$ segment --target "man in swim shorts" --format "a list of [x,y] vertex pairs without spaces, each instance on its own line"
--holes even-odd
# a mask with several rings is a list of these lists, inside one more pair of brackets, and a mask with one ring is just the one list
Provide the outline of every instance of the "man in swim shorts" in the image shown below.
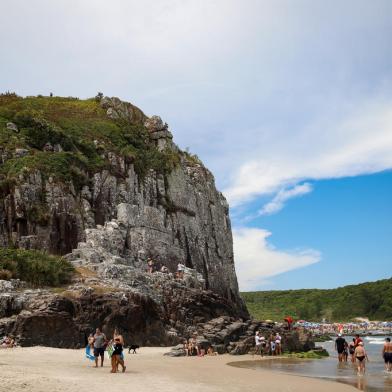
[[343,338],[341,332],[340,334],[339,332],[338,337],[335,341],[335,348],[338,353],[338,361],[341,362],[343,361],[344,356],[344,352],[347,345],[346,340]]
[[385,370],[389,372],[391,372],[392,370],[392,345],[391,340],[389,337],[385,339],[385,343],[383,347],[382,354],[384,359],[385,365]]
[[95,367],[98,367],[98,361],[99,355],[101,358],[101,367],[103,367],[104,358],[104,354],[106,346],[107,340],[105,335],[101,332],[99,328],[97,328],[94,337],[94,351],[95,363]]

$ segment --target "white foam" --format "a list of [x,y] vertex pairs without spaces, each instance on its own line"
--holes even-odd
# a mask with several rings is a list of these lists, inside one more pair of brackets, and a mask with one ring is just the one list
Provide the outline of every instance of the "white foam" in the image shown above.
[[381,340],[369,340],[368,343],[369,344],[381,345],[385,343],[384,342],[383,340],[379,341]]

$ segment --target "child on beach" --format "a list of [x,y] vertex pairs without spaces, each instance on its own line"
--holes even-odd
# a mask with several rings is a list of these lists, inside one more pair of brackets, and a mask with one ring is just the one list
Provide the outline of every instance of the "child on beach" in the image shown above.
[[114,345],[113,346],[114,350],[111,357],[111,362],[112,368],[111,373],[117,373],[118,364],[119,365],[121,365],[123,374],[125,372],[126,368],[125,363],[124,365],[124,360],[121,358],[123,350],[123,346],[120,341],[120,338],[116,337],[114,341]]
[[89,345],[91,350],[95,349],[94,348],[94,335],[95,334],[91,333],[88,338],[88,345]]

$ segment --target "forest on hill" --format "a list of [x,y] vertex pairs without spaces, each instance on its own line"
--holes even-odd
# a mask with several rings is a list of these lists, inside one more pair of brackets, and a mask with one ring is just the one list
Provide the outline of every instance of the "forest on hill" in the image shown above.
[[306,289],[294,290],[242,292],[241,295],[245,302],[251,315],[256,319],[263,320],[270,319],[276,321],[282,320],[285,316],[290,315],[296,320],[301,319],[312,321],[320,321],[324,319],[328,321],[348,321],[358,317],[366,317],[372,320],[392,320],[392,278],[378,281],[346,286],[333,289]]

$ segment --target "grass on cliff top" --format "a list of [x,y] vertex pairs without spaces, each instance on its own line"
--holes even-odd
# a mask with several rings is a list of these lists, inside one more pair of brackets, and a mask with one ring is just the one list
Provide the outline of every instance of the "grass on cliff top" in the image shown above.
[[61,257],[49,255],[41,251],[7,248],[0,248],[0,279],[20,279],[27,282],[33,286],[37,287],[44,286],[59,286],[70,282],[74,272],[74,268],[71,263]]
[[[108,158],[108,153],[114,153],[134,163],[136,172],[142,177],[151,169],[161,173],[169,172],[179,163],[179,155],[171,151],[159,152],[151,141],[143,123],[146,117],[138,108],[134,107],[134,120],[131,122],[109,119],[97,99],[80,100],[76,98],[52,97],[29,97],[23,98],[11,93],[0,94],[0,147],[8,156],[7,164],[0,168],[1,180],[14,180],[21,172],[31,172],[38,168],[45,177],[52,176],[55,181],[74,181],[76,188],[86,183],[89,173],[94,173],[106,168],[113,169]],[[60,145],[63,151],[58,152],[44,151],[45,143]],[[13,122],[18,126],[19,134],[6,129],[6,122]],[[15,157],[16,148],[28,149],[28,155],[23,157]]]
[[241,294],[251,315],[255,318],[260,320],[271,319],[275,321],[283,321],[284,316],[291,315],[295,320],[303,319],[311,321],[320,321],[324,318],[330,321],[349,321],[357,317],[367,317],[372,320],[392,320],[392,278],[382,280],[326,290],[312,289],[277,291],[241,292]]

